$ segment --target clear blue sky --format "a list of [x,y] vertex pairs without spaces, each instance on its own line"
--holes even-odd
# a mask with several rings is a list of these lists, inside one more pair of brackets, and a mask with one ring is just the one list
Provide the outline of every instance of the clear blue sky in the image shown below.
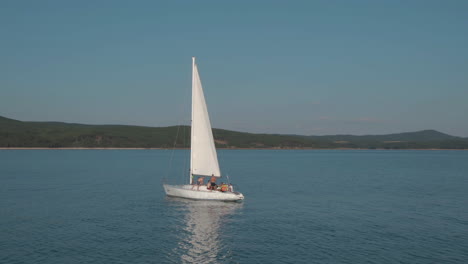
[[165,126],[189,122],[191,75],[191,56],[196,56],[214,127],[241,131],[314,135],[331,134],[379,134],[434,129],[457,136],[468,137],[468,1],[328,1],[39,1],[14,1],[0,1],[0,115],[25,121],[58,121],[95,124],[127,124],[149,126]]

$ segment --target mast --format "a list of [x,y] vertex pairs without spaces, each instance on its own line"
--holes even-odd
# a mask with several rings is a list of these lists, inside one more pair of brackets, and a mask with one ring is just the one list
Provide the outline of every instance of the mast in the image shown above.
[[194,86],[196,81],[195,78],[195,57],[192,57],[192,95],[191,114],[191,147],[190,164],[190,168],[189,181],[191,185],[193,182],[193,175],[192,166],[193,162],[192,147],[193,143],[192,141],[194,137],[193,121],[194,119],[194,99],[193,101],[194,93]]

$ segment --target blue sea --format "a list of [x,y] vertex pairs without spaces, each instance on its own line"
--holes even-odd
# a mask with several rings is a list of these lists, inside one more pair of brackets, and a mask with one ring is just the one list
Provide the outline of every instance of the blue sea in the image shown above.
[[468,263],[468,151],[372,150],[219,150],[221,169],[247,198],[241,203],[196,201],[165,197],[161,184],[164,179],[186,178],[188,150],[0,150],[0,263],[299,263]]

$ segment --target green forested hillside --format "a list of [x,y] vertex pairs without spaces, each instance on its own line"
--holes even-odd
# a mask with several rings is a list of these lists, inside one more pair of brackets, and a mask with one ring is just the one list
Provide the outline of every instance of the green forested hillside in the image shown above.
[[[109,147],[122,148],[168,148],[177,147],[181,148],[188,147],[190,143],[190,128],[186,126],[158,127],[127,126],[121,125],[89,125],[55,122],[26,122],[0,117],[0,147],[46,147],[50,148],[73,147],[105,148]],[[309,136],[266,134],[257,134],[238,132],[220,129],[213,129],[217,147],[228,148],[362,148],[403,149],[468,149],[468,142],[466,138],[455,137],[432,130],[427,130],[416,132],[382,135],[359,136],[345,135],[323,136]]]
[[[120,147],[124,148],[129,147],[137,147],[141,148],[160,147],[164,148],[173,146],[177,129],[177,127],[154,128],[147,127],[112,125],[88,125],[52,122],[22,122],[4,118],[0,118],[0,147]],[[180,142],[184,142],[181,137]]]

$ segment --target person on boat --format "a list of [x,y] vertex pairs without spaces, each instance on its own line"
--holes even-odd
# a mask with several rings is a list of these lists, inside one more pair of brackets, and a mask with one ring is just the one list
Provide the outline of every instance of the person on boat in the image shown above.
[[216,176],[215,178],[213,173],[209,183],[208,184],[207,189],[210,190],[216,190],[218,186],[217,187],[216,180]]
[[[203,181],[204,183],[204,178],[206,177],[201,177],[197,179],[197,184],[196,182],[197,187],[197,191],[198,191],[200,186],[204,184]],[[192,191],[195,186],[194,184],[192,187]]]
[[191,181],[192,189],[191,187],[192,191],[195,186],[196,184],[196,181],[194,180],[194,176],[195,175],[191,174]]
[[230,189],[229,188],[227,183],[223,183],[222,182],[220,191],[222,192],[226,192]]

